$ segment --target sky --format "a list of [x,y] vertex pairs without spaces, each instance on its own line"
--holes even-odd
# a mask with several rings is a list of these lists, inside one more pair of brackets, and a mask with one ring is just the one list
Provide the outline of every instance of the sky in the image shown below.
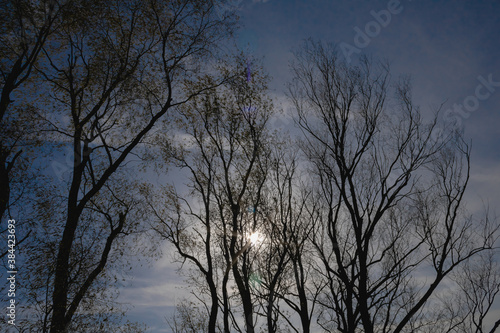
[[[391,0],[373,1],[363,0],[227,0],[221,10],[236,10],[240,17],[241,28],[237,36],[238,45],[257,59],[262,59],[265,69],[271,76],[270,93],[277,107],[282,107],[286,114],[292,112],[290,102],[285,98],[286,83],[291,77],[288,66],[294,49],[298,48],[303,40],[310,37],[328,43],[335,43],[346,60],[354,61],[359,54],[367,54],[390,62],[392,76],[407,75],[412,77],[414,102],[429,116],[442,104],[441,126],[445,126],[448,118],[461,121],[466,139],[472,143],[471,178],[467,196],[468,208],[475,212],[488,203],[493,213],[500,214],[500,115],[500,0],[472,1]],[[184,295],[186,285],[176,272],[177,264],[172,264],[168,248],[165,256],[151,265],[135,268],[118,301],[132,304],[128,319],[144,322],[150,326],[149,332],[170,332],[164,318],[170,315],[176,301]],[[275,125],[290,126],[291,120],[286,115]]]

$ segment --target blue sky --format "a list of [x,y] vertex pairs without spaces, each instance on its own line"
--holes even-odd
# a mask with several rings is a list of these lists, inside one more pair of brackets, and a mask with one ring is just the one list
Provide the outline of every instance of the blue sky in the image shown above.
[[[239,12],[242,27],[238,35],[238,44],[257,58],[262,58],[265,69],[272,77],[271,94],[282,108],[289,109],[284,93],[286,81],[290,79],[288,64],[292,57],[291,50],[298,47],[303,39],[310,37],[326,42],[356,46],[356,35],[359,30],[365,32],[370,39],[368,45],[358,48],[363,53],[390,60],[393,78],[401,74],[408,74],[413,78],[414,99],[429,116],[431,111],[444,102],[443,111],[476,101],[466,117],[450,111],[452,115],[460,117],[467,139],[472,141],[472,160],[471,181],[468,194],[468,207],[473,210],[480,209],[483,201],[488,202],[493,210],[500,205],[500,130],[498,125],[500,121],[500,1],[455,1],[405,0],[398,1],[326,0],[227,0],[226,8],[233,8]],[[135,270],[129,287],[122,292],[119,300],[131,303],[134,307],[130,313],[130,319],[144,321],[151,326],[151,332],[167,332],[164,317],[169,315],[176,298],[182,296],[182,280],[175,272],[176,265],[171,263],[168,255],[151,266]],[[374,16],[393,11],[389,20],[386,15],[382,26]],[[487,88],[484,80],[491,82]]]

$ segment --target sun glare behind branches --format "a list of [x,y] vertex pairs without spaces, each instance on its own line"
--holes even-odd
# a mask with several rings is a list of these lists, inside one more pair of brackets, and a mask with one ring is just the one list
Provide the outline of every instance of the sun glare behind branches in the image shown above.
[[252,245],[257,245],[258,243],[262,242],[264,238],[263,235],[258,232],[254,232],[249,236],[249,240]]

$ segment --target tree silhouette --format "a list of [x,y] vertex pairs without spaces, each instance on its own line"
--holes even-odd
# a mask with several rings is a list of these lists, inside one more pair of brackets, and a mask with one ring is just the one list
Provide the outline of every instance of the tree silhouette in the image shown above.
[[[296,109],[296,123],[302,132],[296,143],[281,132],[273,133],[258,102],[237,103],[246,95],[255,98],[253,85],[260,82],[258,77],[244,83],[247,72],[240,71],[238,81],[227,91],[211,90],[193,100],[193,104],[181,111],[178,145],[166,146],[165,153],[179,167],[188,170],[187,192],[182,192],[179,184],[168,187],[163,199],[167,204],[156,213],[160,224],[156,231],[175,246],[180,262],[193,269],[187,270],[195,296],[205,309],[209,332],[225,331],[252,332],[260,328],[270,332],[285,330],[310,332],[315,322],[328,332],[449,332],[484,331],[484,317],[492,305],[499,288],[498,269],[493,259],[498,235],[498,224],[487,215],[475,220],[463,207],[463,198],[469,180],[470,148],[456,132],[437,142],[431,136],[439,113],[428,124],[411,99],[411,85],[406,77],[392,84],[388,65],[365,57],[356,65],[347,65],[338,58],[334,47],[308,40],[297,53],[291,68],[295,78],[289,86],[289,95]],[[245,238],[256,230],[262,235],[263,243],[252,248]],[[236,294],[229,293],[231,270]],[[458,306],[446,294],[464,301]],[[246,63],[240,59],[237,67],[244,69]],[[152,201],[152,207],[162,207],[160,203]]]
[[138,215],[141,210],[139,195],[142,184],[138,181],[129,181],[126,164],[144,152],[144,144],[153,128],[173,109],[177,108],[210,87],[201,85],[199,79],[204,73],[199,64],[214,58],[217,52],[217,43],[231,34],[235,18],[228,14],[219,20],[212,1],[67,1],[63,5],[55,1],[33,3],[42,8],[36,13],[21,0],[10,3],[22,24],[28,23],[36,28],[20,29],[20,50],[1,64],[13,64],[11,71],[3,70],[5,80],[1,105],[9,104],[9,94],[32,73],[36,73],[39,84],[34,92],[27,90],[26,109],[33,110],[41,129],[36,133],[40,139],[69,147],[73,159],[57,176],[63,182],[52,186],[63,194],[54,194],[55,198],[39,197],[39,210],[43,212],[34,237],[48,247],[42,250],[33,240],[29,251],[33,276],[44,273],[45,277],[33,277],[33,281],[45,280],[46,288],[37,290],[50,294],[43,303],[43,331],[64,332],[75,330],[74,318],[86,316],[78,311],[83,306],[87,311],[98,290],[109,283],[105,267],[118,261],[123,252],[119,246],[134,246],[124,241],[124,237],[141,231]]
[[[487,328],[485,322],[500,289],[500,270],[495,258],[499,226],[486,209],[481,218],[467,212],[464,197],[469,182],[471,149],[458,132],[445,133],[437,142],[433,137],[440,110],[436,110],[430,122],[412,99],[411,81],[405,76],[393,81],[389,64],[362,56],[357,64],[341,61],[334,46],[308,40],[298,49],[290,67],[293,77],[287,93],[295,109],[296,136],[273,128],[270,119],[277,113],[267,92],[268,77],[257,61],[220,47],[235,30],[236,8],[219,1],[185,0],[96,0],[1,1],[0,46],[0,217],[5,218],[14,208],[26,216],[18,234],[25,258],[19,285],[25,292],[21,309],[29,317],[19,323],[19,330],[56,333],[98,331],[131,332],[143,329],[130,321],[121,325],[121,308],[115,306],[112,291],[120,271],[131,269],[128,260],[157,245],[151,237],[170,243],[195,299],[182,301],[168,325],[176,332],[312,332],[317,324],[326,332],[496,332],[500,321]],[[165,172],[175,169],[175,176],[167,186],[148,183],[143,169]],[[67,152],[67,164],[51,163],[54,178],[39,166],[53,153],[55,159]]]
[[[161,223],[156,230],[174,245],[182,261],[189,261],[201,275],[202,280],[195,279],[202,290],[206,290],[209,298],[207,307],[209,317],[208,332],[216,332],[218,313],[221,305],[224,332],[230,332],[232,327],[240,330],[232,309],[232,299],[238,298],[242,305],[247,331],[254,332],[254,302],[251,290],[251,281],[253,260],[251,254],[254,250],[249,237],[259,229],[262,222],[261,201],[266,172],[267,154],[263,144],[266,137],[265,125],[269,117],[270,104],[261,94],[265,84],[255,73],[251,85],[240,72],[243,62],[241,58],[238,67],[225,67],[220,70],[231,72],[233,78],[225,85],[197,97],[179,111],[178,119],[179,127],[187,136],[187,142],[181,141],[165,148],[166,157],[189,174],[189,195],[180,194],[175,187],[169,188],[165,194],[166,208],[162,211],[158,209],[156,215]],[[229,284],[231,277],[236,284],[238,295],[231,295]],[[248,113],[243,110],[250,105],[255,108],[256,112]]]
[[[433,318],[434,310],[429,305],[441,284],[449,278],[451,273],[474,258],[493,249],[497,238],[498,225],[487,219],[474,223],[461,207],[469,178],[470,149],[460,137],[452,134],[440,144],[430,139],[436,120],[426,125],[419,110],[412,102],[409,82],[403,78],[396,86],[394,100],[389,93],[390,81],[388,65],[364,58],[358,66],[348,66],[340,60],[333,47],[310,41],[297,54],[297,59],[292,67],[295,78],[290,93],[298,112],[298,123],[304,134],[303,147],[312,168],[322,202],[322,223],[315,231],[312,241],[322,264],[320,273],[329,284],[319,301],[321,308],[319,323],[328,331],[351,332],[390,332],[417,331],[426,326],[438,324],[443,318]],[[425,273],[426,281],[417,278]]]

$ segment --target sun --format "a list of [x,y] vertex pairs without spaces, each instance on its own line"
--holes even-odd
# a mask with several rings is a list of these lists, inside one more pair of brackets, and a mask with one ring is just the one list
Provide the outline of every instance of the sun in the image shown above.
[[258,232],[253,232],[249,237],[249,242],[253,245],[255,245],[263,241],[263,235],[262,235]]

